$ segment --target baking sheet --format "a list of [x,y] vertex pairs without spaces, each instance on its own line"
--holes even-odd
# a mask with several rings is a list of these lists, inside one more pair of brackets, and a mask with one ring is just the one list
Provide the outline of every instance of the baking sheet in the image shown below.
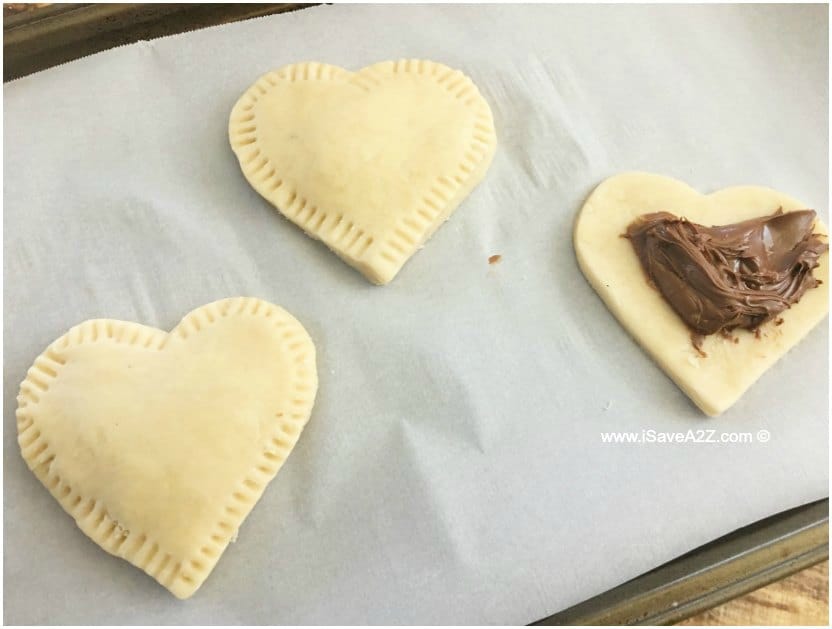
[[[739,526],[828,494],[828,336],[824,324],[766,374],[731,411],[715,421],[704,418],[623,331],[579,273],[571,245],[571,223],[584,197],[602,178],[622,170],[648,170],[681,178],[704,191],[740,183],[768,184],[803,200],[827,219],[827,12],[824,6],[352,6],[319,7],[116,49],[7,84],[4,95],[4,392],[4,620],[8,624],[515,623],[527,623],[592,596]],[[320,393],[302,440],[199,593],[183,604],[138,570],[94,547],[26,469],[14,439],[14,396],[27,367],[46,345],[73,324],[93,316],[127,319],[170,329],[189,309],[215,299],[244,293],[282,304],[304,323],[318,346]],[[227,115],[238,95],[262,72],[289,63],[313,58],[355,69],[380,59],[430,57],[468,72],[492,106],[501,146],[486,180],[388,287],[375,287],[275,213],[244,181],[226,139]],[[685,431],[692,428],[771,433],[766,444],[602,445],[602,431]]]

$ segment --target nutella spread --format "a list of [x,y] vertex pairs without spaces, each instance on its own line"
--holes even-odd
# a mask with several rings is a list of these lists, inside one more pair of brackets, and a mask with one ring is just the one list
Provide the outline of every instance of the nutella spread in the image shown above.
[[798,301],[806,291],[820,284],[812,275],[820,255],[829,247],[813,232],[815,211],[803,210],[785,213],[780,209],[773,214],[725,226],[705,227],[664,212],[642,215],[628,226],[626,235],[630,240],[650,281],[697,336],[741,328],[754,330]]

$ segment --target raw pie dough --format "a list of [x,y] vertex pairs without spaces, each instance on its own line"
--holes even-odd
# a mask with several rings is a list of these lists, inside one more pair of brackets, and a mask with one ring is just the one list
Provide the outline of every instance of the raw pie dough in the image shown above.
[[[736,330],[731,333],[740,340],[737,344],[719,335],[706,336],[702,348],[708,357],[701,357],[692,347],[690,331],[657,290],[648,285],[645,273],[630,242],[621,236],[636,217],[644,213],[666,211],[706,226],[729,224],[771,213],[781,206],[785,212],[809,207],[772,189],[747,186],[727,188],[704,196],[680,181],[652,174],[626,173],[608,178],[592,192],[579,213],[574,227],[574,244],[579,264],[588,280],[621,323],[688,396],[708,415],[715,416],[726,410],[772,365],[803,338],[828,313],[829,253],[824,253],[814,274],[823,284],[806,292],[799,302],[781,314],[783,324],[768,323],[760,328],[760,338],[745,330]],[[826,227],[818,220],[814,231],[827,235]]]
[[188,314],[170,333],[138,324],[111,320],[92,320],[79,324],[49,346],[34,362],[20,388],[17,413],[18,441],[28,466],[88,536],[108,552],[126,559],[152,576],[179,598],[191,597],[207,576],[294,446],[311,413],[317,387],[315,347],[301,324],[283,309],[255,298],[232,298],[205,305]]
[[442,64],[421,60],[402,60],[378,63],[353,73],[336,66],[313,62],[291,65],[264,75],[242,95],[230,114],[229,132],[231,145],[250,184],[283,214],[377,284],[388,283],[484,176],[497,146],[491,110],[469,77]]

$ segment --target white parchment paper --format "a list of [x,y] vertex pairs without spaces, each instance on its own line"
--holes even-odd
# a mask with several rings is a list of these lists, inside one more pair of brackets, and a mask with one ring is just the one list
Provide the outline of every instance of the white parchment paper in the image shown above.
[[[592,596],[747,523],[828,494],[827,333],[823,324],[765,375],[731,411],[715,421],[704,417],[623,331],[584,279],[576,264],[570,238],[573,219],[585,196],[602,179],[621,170],[647,170],[681,178],[703,191],[744,183],[775,186],[827,215],[827,8],[823,6],[325,6],[115,49],[5,85],[4,298],[5,623],[527,623]],[[44,347],[73,324],[95,316],[132,320],[169,329],[192,308],[221,297],[254,295],[284,306],[304,323],[319,348],[320,390],[311,421],[299,444],[201,590],[188,602],[179,602],[148,577],[90,542],[26,468],[15,440],[14,399],[26,369]],[[489,176],[388,287],[376,288],[280,216],[246,184],[227,142],[227,118],[234,101],[262,72],[312,58],[356,69],[381,59],[427,57],[461,69],[473,78],[493,108],[500,144]],[[613,445],[600,443],[601,431],[684,431],[701,428],[771,433],[769,442],[737,445]]]

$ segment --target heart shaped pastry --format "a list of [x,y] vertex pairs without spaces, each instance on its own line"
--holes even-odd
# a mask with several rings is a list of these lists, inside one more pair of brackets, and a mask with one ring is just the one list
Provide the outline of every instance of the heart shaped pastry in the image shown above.
[[179,598],[190,597],[208,576],[239,527],[287,458],[311,414],[317,387],[314,345],[300,323],[281,308],[255,298],[232,298],[205,305],[188,314],[170,333],[134,323],[96,319],[79,324],[50,345],[34,362],[20,388],[17,413],[18,439],[25,462],[87,536],[107,551],[146,571]]
[[339,67],[318,63],[299,63],[266,74],[241,96],[231,112],[229,128],[230,141],[246,179],[262,196],[309,235],[320,240],[375,284],[388,283],[484,176],[495,151],[496,137],[490,108],[470,79],[460,72],[440,64],[421,60],[403,60],[378,63],[353,73]]
[[[646,173],[625,173],[607,179],[592,192],[579,213],[574,228],[574,244],[579,264],[584,274],[618,320],[688,396],[708,415],[718,415],[727,409],[771,366],[802,339],[828,313],[828,253],[822,254],[813,276],[823,283],[803,294],[799,301],[781,313],[777,320],[763,324],[756,333],[738,329],[733,331],[730,337],[714,334],[705,337],[699,352],[692,344],[691,331],[658,290],[648,283],[646,274],[630,241],[622,236],[637,217],[652,212],[667,212],[705,226],[730,224],[771,214],[781,207],[786,212],[807,208],[804,204],[772,189],[747,186],[729,188],[704,196],[678,180]],[[813,231],[827,236],[826,228],[817,220]]]

